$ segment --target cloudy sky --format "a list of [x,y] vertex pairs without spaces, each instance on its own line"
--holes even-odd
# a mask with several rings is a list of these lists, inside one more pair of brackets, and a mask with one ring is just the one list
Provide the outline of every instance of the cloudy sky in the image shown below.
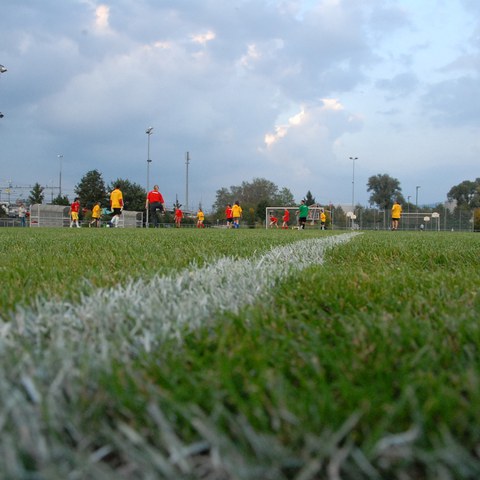
[[[208,211],[218,189],[260,177],[290,189],[298,201],[310,190],[318,202],[343,204],[368,202],[367,178],[383,172],[399,179],[404,196],[414,203],[417,190],[419,204],[442,202],[453,185],[480,177],[480,1],[472,0],[3,0],[0,9],[0,61],[8,70],[0,78],[0,184],[4,201],[8,184],[26,189],[36,182],[58,191],[61,162],[63,193],[73,196],[73,188],[87,171],[98,168],[107,184],[119,177],[147,186],[148,126],[155,128],[150,138],[150,186],[157,182],[169,205],[176,197],[185,205],[186,189],[185,152],[190,152],[189,179],[189,205],[197,208],[199,201]],[[15,196],[23,189],[13,188]]]

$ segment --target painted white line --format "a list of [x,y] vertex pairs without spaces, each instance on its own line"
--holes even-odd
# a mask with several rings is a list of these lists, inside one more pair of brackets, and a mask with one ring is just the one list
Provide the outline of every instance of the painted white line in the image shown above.
[[190,268],[172,276],[156,277],[147,281],[139,280],[118,288],[100,290],[76,304],[43,301],[36,308],[17,311],[11,321],[0,326],[0,346],[19,340],[33,342],[45,348],[58,348],[77,355],[83,351],[102,356],[109,352],[121,350],[125,353],[155,348],[165,340],[173,338],[181,340],[185,332],[208,324],[216,313],[224,311],[238,312],[243,307],[253,303],[291,273],[315,264],[322,264],[326,250],[351,239],[359,233],[350,233],[300,241],[288,245],[274,248],[259,258],[234,260],[230,258],[222,258],[213,264],[200,268]]

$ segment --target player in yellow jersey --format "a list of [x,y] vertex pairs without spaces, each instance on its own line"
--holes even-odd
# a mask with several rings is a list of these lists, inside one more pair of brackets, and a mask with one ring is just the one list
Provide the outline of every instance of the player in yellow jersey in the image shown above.
[[110,223],[114,227],[118,227],[119,218],[122,212],[124,204],[123,199],[123,195],[120,189],[120,185],[116,184],[113,190],[110,195],[110,207],[113,212],[113,216]]
[[392,209],[391,219],[392,223],[392,230],[398,230],[399,223],[401,216],[402,212],[402,208],[400,204],[399,204],[397,200],[395,200]]
[[204,213],[200,207],[197,213],[197,228],[203,228],[205,227],[204,223],[204,219],[205,219]]

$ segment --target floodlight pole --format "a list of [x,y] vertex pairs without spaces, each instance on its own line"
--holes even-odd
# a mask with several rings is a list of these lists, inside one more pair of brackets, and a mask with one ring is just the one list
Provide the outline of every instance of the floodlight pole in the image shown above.
[[59,198],[61,198],[62,194],[62,168],[63,158],[63,154],[59,154],[58,153],[57,158],[59,158],[60,165],[59,174]]
[[[0,64],[0,74],[5,73],[7,70],[7,68]],[[0,119],[4,117],[4,115],[1,111],[0,114]]]
[[420,186],[416,186],[416,217],[416,221],[415,226],[417,230],[418,218],[418,190],[422,187]]
[[409,230],[409,220],[410,216],[409,218],[410,212],[410,200],[411,196],[407,196],[407,206],[408,210],[407,225],[407,230]]
[[188,213],[189,207],[189,182],[188,184],[189,178],[189,170],[190,158],[188,150],[186,153],[186,162],[185,160],[186,168],[186,206],[185,208]]
[[[352,213],[354,216],[355,212],[355,202],[354,197],[355,199],[355,161],[359,158],[357,157],[349,157],[353,164],[352,179]],[[354,220],[352,215],[352,229],[354,225]]]
[[[149,127],[144,131],[147,135],[147,197],[149,192],[150,186],[149,188],[150,178],[150,164],[152,161],[150,158],[150,137],[153,132],[153,127]],[[146,222],[145,227],[148,228],[149,224],[149,205],[146,210]]]

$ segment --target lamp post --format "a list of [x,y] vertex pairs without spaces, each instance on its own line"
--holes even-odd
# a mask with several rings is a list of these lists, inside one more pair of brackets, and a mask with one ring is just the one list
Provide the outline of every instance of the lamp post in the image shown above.
[[352,229],[354,225],[354,217],[353,219],[355,212],[355,199],[354,201],[355,193],[355,161],[359,158],[357,157],[349,157],[353,164],[352,179]]
[[410,200],[411,196],[407,196],[407,207],[408,211],[407,222],[407,230],[409,230],[409,223],[410,207]]
[[59,198],[61,198],[62,194],[62,168],[63,158],[63,154],[58,154],[57,156],[59,159],[60,164],[59,175]]
[[416,210],[416,221],[415,225],[417,229],[418,217],[418,191],[421,186],[416,186],[416,204],[415,202]]
[[[150,137],[153,132],[153,127],[149,127],[144,131],[147,135],[147,196],[149,192],[150,174],[150,164],[152,161],[150,158]],[[149,222],[149,208],[147,208],[146,211],[146,228],[148,228]]]
[[[3,73],[5,73],[7,70],[7,68],[0,64],[0,74]],[[4,117],[4,115],[1,111],[0,114],[0,119]]]
[[190,156],[188,150],[186,153],[186,200],[186,211],[190,210],[189,209],[189,182],[188,184],[189,178],[189,172]]

